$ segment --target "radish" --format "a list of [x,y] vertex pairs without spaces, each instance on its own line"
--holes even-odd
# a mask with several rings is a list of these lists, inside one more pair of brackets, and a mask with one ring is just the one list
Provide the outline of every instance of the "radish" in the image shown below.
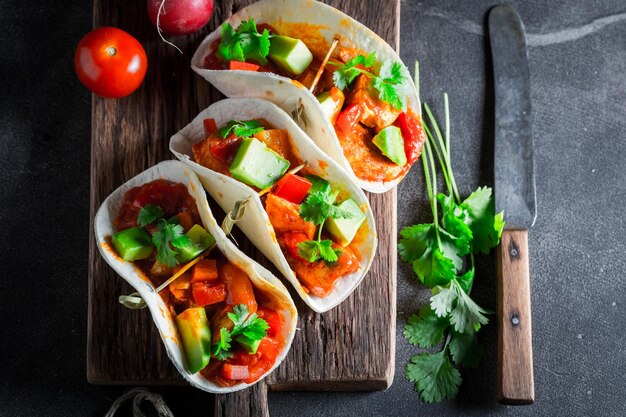
[[147,0],[147,8],[149,17],[152,22],[159,30],[164,32],[169,35],[183,35],[193,33],[205,26],[211,17],[214,5],[213,0]]

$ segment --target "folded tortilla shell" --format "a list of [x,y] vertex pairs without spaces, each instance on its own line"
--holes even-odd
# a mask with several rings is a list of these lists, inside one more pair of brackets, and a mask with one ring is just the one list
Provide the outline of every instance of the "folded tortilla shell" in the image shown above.
[[202,390],[214,393],[227,393],[244,389],[252,384],[241,383],[230,387],[223,387],[207,379],[199,373],[191,374],[187,369],[186,360],[175,322],[168,308],[148,278],[131,262],[122,260],[109,243],[111,235],[118,231],[113,228],[113,221],[117,214],[126,192],[130,189],[158,179],[165,179],[174,182],[186,184],[189,193],[195,199],[203,225],[216,239],[216,249],[223,253],[226,258],[247,273],[255,288],[268,296],[271,306],[284,318],[283,335],[285,345],[280,352],[272,368],[258,380],[263,378],[279,365],[285,357],[291,345],[295,332],[297,320],[297,310],[286,288],[273,274],[240,251],[226,236],[215,220],[210,210],[203,187],[192,170],[178,161],[165,161],[139,174],[118,188],[103,202],[95,216],[94,224],[96,243],[105,261],[125,280],[136,289],[147,305],[160,334],[168,355],[178,371],[191,385]]

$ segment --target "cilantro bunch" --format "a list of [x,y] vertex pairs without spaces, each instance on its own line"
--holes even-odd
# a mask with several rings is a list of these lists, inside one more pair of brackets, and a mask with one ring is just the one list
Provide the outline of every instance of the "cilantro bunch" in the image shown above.
[[400,62],[385,61],[383,62],[378,75],[358,67],[359,66],[370,68],[376,64],[376,54],[374,52],[366,56],[358,55],[348,61],[342,65],[331,62],[328,63],[339,67],[333,73],[334,84],[341,90],[348,88],[359,74],[364,74],[370,77],[372,85],[378,92],[380,99],[395,108],[401,110],[406,110],[406,97],[402,91],[408,78],[408,71],[404,65]]
[[247,60],[252,60],[262,65],[266,65],[270,47],[270,35],[268,30],[264,29],[262,34],[258,33],[254,18],[240,23],[236,31],[229,23],[224,23],[221,28],[221,41],[218,47],[217,56],[222,59],[228,61],[232,60],[243,62]]
[[332,248],[332,240],[327,239],[321,240],[321,234],[324,224],[327,218],[341,219],[352,218],[351,213],[334,205],[334,203],[339,191],[331,192],[317,191],[310,194],[304,202],[300,204],[300,216],[305,220],[313,223],[319,226],[317,240],[309,240],[298,243],[297,247],[298,253],[301,257],[312,263],[321,259],[328,263],[332,263],[337,261],[342,252],[341,248]]
[[245,304],[239,304],[234,307],[233,312],[226,314],[234,325],[231,331],[226,328],[220,328],[220,337],[213,349],[213,354],[217,359],[222,360],[233,356],[231,349],[231,345],[233,338],[240,336],[244,336],[249,340],[253,342],[263,339],[266,335],[269,328],[267,321],[261,318],[255,313],[251,314]]
[[[406,369],[406,378],[415,384],[415,388],[424,402],[437,402],[455,397],[462,381],[460,371],[453,365],[471,368],[478,365],[483,351],[475,337],[482,325],[488,324],[487,311],[473,301],[470,294],[475,274],[474,253],[487,253],[498,244],[504,226],[503,213],[495,214],[495,208],[491,187],[480,187],[463,201],[460,197],[451,165],[448,97],[445,93],[445,140],[427,104],[423,104],[433,131],[424,124],[428,139],[424,144],[422,162],[427,190],[433,215],[433,223],[405,227],[400,233],[401,237],[398,246],[401,260],[411,264],[416,275],[424,285],[432,289],[430,304],[423,306],[418,313],[410,316],[404,330],[404,335],[410,343],[425,348],[431,348],[443,342],[443,348],[437,352],[425,352],[412,357]],[[448,194],[438,193],[434,153],[441,167]]]

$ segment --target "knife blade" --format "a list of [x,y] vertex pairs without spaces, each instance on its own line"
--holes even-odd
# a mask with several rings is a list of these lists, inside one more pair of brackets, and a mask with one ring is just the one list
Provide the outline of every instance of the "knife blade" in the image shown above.
[[536,207],[530,89],[530,75],[523,23],[518,14],[510,5],[499,5],[490,10],[488,22],[493,64],[495,91],[495,160],[494,174],[496,212],[504,211],[506,224],[497,253],[498,285],[498,377],[497,396],[499,402],[507,404],[531,404],[534,400],[534,393],[528,238],[528,231],[534,224],[536,217]]

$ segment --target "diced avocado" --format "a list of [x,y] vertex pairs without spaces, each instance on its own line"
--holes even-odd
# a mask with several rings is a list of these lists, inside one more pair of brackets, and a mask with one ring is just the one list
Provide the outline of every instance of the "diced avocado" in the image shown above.
[[354,238],[361,225],[365,221],[366,216],[352,199],[349,199],[342,202],[338,207],[352,214],[352,218],[340,219],[336,219],[330,218],[326,220],[325,225],[326,230],[330,233],[336,242],[343,247],[349,245]]
[[244,335],[239,335],[241,336],[236,337],[236,340],[245,351],[249,354],[255,354],[260,344],[262,339],[254,340],[251,339]]
[[306,175],[305,178],[309,180],[313,184],[309,190],[310,195],[315,192],[321,191],[325,193],[331,193],[331,187],[328,181],[318,176],[314,175]]
[[190,244],[186,246],[177,249],[179,253],[178,257],[179,261],[185,263],[195,258],[208,248],[215,244],[215,238],[200,225],[196,224],[186,233],[190,240]]
[[175,319],[178,331],[181,337],[183,347],[187,360],[187,364],[189,372],[194,373],[198,372],[208,365],[211,355],[211,332],[206,314],[205,309],[201,307],[196,307],[187,309],[178,315]]
[[302,74],[310,64],[313,58],[312,54],[305,44],[301,40],[285,36],[275,35],[271,39],[269,54],[270,59],[283,69],[293,74],[298,75]]
[[374,137],[373,142],[381,151],[385,155],[393,162],[400,166],[404,166],[407,162],[406,154],[404,148],[404,141],[400,129],[395,126],[388,126],[382,130]]
[[131,261],[145,259],[150,256],[154,248],[149,233],[142,228],[136,227],[135,228],[131,228],[115,233],[112,237],[112,243],[119,255],[126,261]]
[[282,177],[289,167],[290,163],[284,158],[266,146],[264,143],[253,137],[243,139],[243,140],[230,167],[230,172],[234,178],[243,182],[248,185],[254,186],[260,189],[264,189],[271,186]]

